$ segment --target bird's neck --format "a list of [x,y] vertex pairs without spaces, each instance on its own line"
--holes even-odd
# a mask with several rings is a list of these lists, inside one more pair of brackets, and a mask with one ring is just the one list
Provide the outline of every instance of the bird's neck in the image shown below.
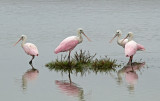
[[82,36],[80,32],[78,32],[79,43],[81,43],[83,40]]
[[133,40],[133,36],[130,36],[128,40],[128,41],[132,41]]
[[117,36],[117,43],[121,43],[121,42],[120,39],[121,41],[120,37],[121,39],[121,34]]
[[23,39],[21,44],[22,48],[26,42],[26,39]]

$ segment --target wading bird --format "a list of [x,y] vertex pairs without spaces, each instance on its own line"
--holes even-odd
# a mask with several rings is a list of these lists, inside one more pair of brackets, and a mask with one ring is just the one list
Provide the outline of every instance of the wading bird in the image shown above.
[[39,55],[37,47],[33,44],[31,43],[24,43],[26,42],[27,36],[26,35],[22,35],[20,39],[16,42],[14,46],[20,41],[22,40],[22,41],[21,45],[24,50],[28,55],[32,56],[32,58],[29,63],[32,67],[33,69],[32,63],[32,59],[33,61],[34,57]]
[[[122,38],[121,40],[122,31],[121,33],[121,30],[117,30],[116,34],[115,35],[110,41],[110,44],[114,39],[115,38],[117,37],[117,44],[123,47],[124,48],[126,43],[128,42],[128,39],[125,39],[124,42]],[[122,43],[122,41],[123,41],[123,42]]]
[[130,57],[129,62],[129,63],[133,63],[132,62],[133,57],[136,52],[136,51],[141,50],[139,51],[144,51],[145,50],[144,46],[141,45],[132,40],[133,38],[133,33],[131,32],[129,32],[127,36],[122,40],[122,42],[128,37],[129,37],[128,41],[129,42],[125,44],[125,55],[126,57]]
[[73,49],[80,43],[82,43],[83,39],[81,34],[82,34],[90,41],[91,41],[85,34],[82,28],[80,28],[76,31],[78,32],[78,36],[71,36],[64,39],[55,50],[54,53],[56,54],[60,52],[65,52],[69,51],[69,54],[68,57],[70,63],[70,54]]

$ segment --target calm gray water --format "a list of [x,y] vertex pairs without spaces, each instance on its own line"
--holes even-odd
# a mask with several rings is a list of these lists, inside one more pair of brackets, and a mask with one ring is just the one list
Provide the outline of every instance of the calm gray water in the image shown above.
[[[160,47],[159,49],[160,41],[160,1],[158,0],[0,0],[0,68],[1,66],[0,75],[0,101],[26,101],[30,100],[35,101],[98,101],[143,101],[160,101],[160,72]],[[85,33],[93,41],[89,43],[85,37],[82,44],[80,44],[74,49],[72,54],[80,49],[90,51],[92,54],[97,53],[97,57],[106,55],[112,59],[116,59],[118,63],[124,64],[119,68],[117,68],[117,72],[106,73],[91,73],[84,76],[71,74],[71,79],[75,84],[68,87],[69,79],[67,74],[63,74],[48,70],[45,66],[45,64],[55,59],[62,54],[68,54],[66,53],[61,53],[57,55],[53,53],[54,50],[61,41],[66,37],[77,34],[76,30],[80,27],[83,28]],[[135,69],[135,72],[128,72],[124,71],[123,65],[127,64],[128,60],[124,55],[124,49],[117,45],[116,41],[109,45],[109,41],[118,29],[122,30],[123,37],[130,31],[134,33],[134,40],[139,43],[145,46],[146,51],[137,53],[134,57],[133,61],[142,63],[139,70]],[[39,56],[34,59],[33,64],[37,71],[28,71],[31,67],[28,63],[31,57],[25,54],[19,43],[15,48],[13,45],[20,37],[23,33],[29,37],[27,41],[33,43],[39,48]]]

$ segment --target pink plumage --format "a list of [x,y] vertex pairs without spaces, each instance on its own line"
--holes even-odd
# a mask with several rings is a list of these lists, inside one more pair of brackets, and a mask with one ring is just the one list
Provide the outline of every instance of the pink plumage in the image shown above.
[[15,45],[20,41],[22,40],[22,44],[21,45],[24,50],[28,55],[32,56],[32,58],[30,62],[29,63],[32,67],[33,68],[34,68],[32,64],[32,59],[33,61],[34,57],[39,55],[37,47],[33,44],[31,43],[25,43],[27,38],[27,36],[26,35],[22,35],[20,39],[15,43]]
[[54,51],[55,55],[56,54],[60,52],[65,52],[69,51],[69,54],[68,57],[70,63],[70,54],[73,49],[77,46],[77,44],[81,43],[83,40],[81,33],[82,34],[90,41],[92,41],[84,34],[86,33],[84,33],[82,28],[80,28],[76,31],[78,32],[78,36],[71,36],[64,39]]
[[143,45],[139,44],[137,44],[137,49],[140,51],[144,51],[145,49]]
[[133,33],[131,32],[129,32],[127,36],[124,38],[122,42],[128,37],[130,38],[128,40],[129,42],[125,44],[125,55],[126,57],[130,57],[129,62],[130,63],[132,63],[132,60],[135,53],[136,55],[136,51],[141,51],[145,50],[144,46],[141,45],[136,43],[136,42],[132,40],[133,38]]
[[38,56],[39,52],[38,54],[38,49],[37,48],[34,44],[30,43],[27,43],[22,46],[22,47],[27,54],[33,56]]
[[79,42],[78,38],[76,37],[78,36],[70,36],[72,37],[68,37],[63,40],[55,50],[54,52],[57,54],[57,53],[62,52],[70,51],[74,49],[77,45]]
[[141,50],[145,50],[144,46],[141,45],[136,43],[136,42],[132,40],[133,41],[129,41],[125,46],[125,56],[128,57],[132,56],[137,52],[135,51]]
[[135,41],[132,41],[128,42],[125,46],[125,56],[128,57],[129,57],[135,54],[137,50],[137,43]]

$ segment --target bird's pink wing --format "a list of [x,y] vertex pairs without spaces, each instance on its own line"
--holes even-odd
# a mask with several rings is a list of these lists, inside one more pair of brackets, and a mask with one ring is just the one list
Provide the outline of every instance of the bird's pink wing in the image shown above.
[[140,45],[142,44],[137,44],[137,49],[141,51],[144,51],[145,50],[144,46]]
[[137,50],[137,43],[135,41],[131,41],[127,43],[126,42],[125,49],[125,53],[126,57],[129,57],[135,54]]
[[38,49],[37,48],[34,44],[30,43],[25,43],[27,44],[24,44],[23,48],[25,52],[29,55],[34,56],[38,56],[39,52],[38,54]]
[[60,43],[60,44],[55,50],[54,52],[57,54],[57,53],[62,52],[68,51],[74,49],[79,42],[76,38],[77,37],[69,37],[65,39]]

